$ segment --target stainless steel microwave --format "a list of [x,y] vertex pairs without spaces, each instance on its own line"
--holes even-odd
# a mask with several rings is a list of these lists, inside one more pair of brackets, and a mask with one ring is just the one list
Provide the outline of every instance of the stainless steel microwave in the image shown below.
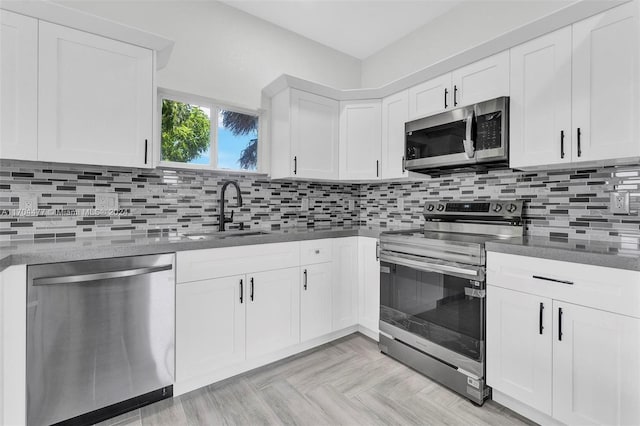
[[405,123],[405,166],[407,170],[429,174],[450,169],[468,169],[502,167],[508,167],[509,97],[502,97],[456,109]]

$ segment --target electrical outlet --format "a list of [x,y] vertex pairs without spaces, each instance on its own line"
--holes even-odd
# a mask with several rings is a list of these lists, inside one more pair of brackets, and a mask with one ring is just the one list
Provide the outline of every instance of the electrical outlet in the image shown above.
[[303,197],[301,201],[301,210],[304,211],[308,211],[309,209],[309,198],[307,197]]
[[397,201],[397,206],[399,210],[403,210],[404,208],[404,200],[403,198],[399,198]]
[[100,193],[96,195],[96,210],[107,211],[114,211],[118,209],[118,193]]
[[348,210],[351,211],[355,210],[355,200],[351,199],[349,200],[348,201]]
[[19,209],[23,215],[28,216],[33,216],[37,215],[38,203],[38,198],[37,194],[31,193],[24,193],[19,196]]
[[611,193],[610,205],[610,209],[611,213],[616,214],[630,214],[630,199],[629,192],[623,191],[619,191]]

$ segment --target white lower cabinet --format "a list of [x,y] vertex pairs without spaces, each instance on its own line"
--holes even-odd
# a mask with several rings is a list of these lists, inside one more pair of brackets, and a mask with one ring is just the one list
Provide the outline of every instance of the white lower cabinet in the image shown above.
[[321,263],[301,267],[302,279],[300,302],[300,329],[301,341],[307,341],[332,332],[332,267],[331,263]]
[[599,424],[614,425],[640,425],[640,319],[625,316],[554,300],[553,385],[553,417],[562,422],[571,425],[595,425]]
[[378,339],[379,327],[380,293],[380,264],[378,254],[378,240],[375,238],[369,238],[361,237],[358,242],[359,288],[359,298],[358,321],[370,338]]
[[[640,317],[637,303],[639,293],[640,273],[630,271],[504,254],[489,253],[487,260],[487,371],[487,383],[494,389],[494,399],[540,423],[548,423],[553,420],[570,425],[640,425]],[[610,297],[614,292],[618,298]],[[636,300],[630,304],[627,299]]]
[[248,277],[249,282],[247,302],[246,337],[247,358],[253,358],[268,354],[299,342],[300,336],[300,326],[299,281],[298,268],[289,268],[289,269],[270,271],[252,274]]
[[359,280],[358,255],[358,243],[359,237],[333,239],[332,256],[332,299],[333,331],[340,330],[358,324],[358,302]]
[[552,336],[551,323],[552,303],[551,299],[511,290],[490,286],[487,291],[486,309],[487,333],[486,366],[488,385],[518,400],[525,401],[532,407],[546,414],[551,415],[552,398],[550,394],[552,369]]
[[245,357],[245,298],[242,291],[246,279],[244,275],[177,284],[176,291],[176,379],[180,381],[189,379],[213,370],[219,370],[244,361]]

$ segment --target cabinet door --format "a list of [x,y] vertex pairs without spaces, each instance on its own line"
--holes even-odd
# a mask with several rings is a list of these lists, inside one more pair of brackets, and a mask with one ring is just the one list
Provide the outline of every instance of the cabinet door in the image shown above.
[[631,2],[577,23],[573,25],[573,126],[576,137],[579,128],[580,134],[579,143],[574,143],[574,161],[589,161],[640,156],[640,148],[638,127],[640,112],[640,69],[638,65],[640,50],[638,8],[637,2]]
[[378,337],[379,329],[380,291],[380,264],[378,254],[378,240],[374,238],[360,237],[358,242],[359,258],[359,324],[369,330],[373,335],[369,337]]
[[380,177],[381,139],[381,100],[369,100],[367,101],[349,101],[341,102],[340,125],[340,179],[376,179]]
[[408,89],[409,99],[409,118],[410,120],[435,114],[443,111],[448,108],[452,108],[451,95],[451,72]]
[[408,119],[409,112],[408,107],[408,89],[382,100],[382,142],[381,175],[381,179],[400,178],[408,176],[408,172],[404,169],[405,151],[405,124]]
[[38,29],[38,20],[3,10],[0,11],[0,158],[31,160],[37,160],[37,127]]
[[640,319],[634,318],[576,305],[554,301],[553,389],[553,417],[564,423],[585,425],[598,424],[617,424],[636,425],[640,424],[640,405],[638,401],[640,390]]
[[552,300],[546,298],[488,285],[486,300],[486,339],[487,343],[486,358],[487,362],[486,369],[487,384],[495,389],[508,395],[517,400],[546,414],[551,416],[552,406],[551,390],[552,386]]
[[572,162],[571,93],[571,27],[567,27],[518,46],[511,49],[510,142],[510,166],[515,169]]
[[151,167],[153,95],[153,56],[151,50],[146,49],[61,26],[41,21],[39,25],[39,58],[38,159],[46,161],[121,166]]
[[176,381],[182,381],[238,363],[245,361],[245,315],[246,297],[242,292],[246,287],[245,275],[178,284],[176,288]]
[[358,324],[358,237],[333,239],[332,256],[333,254],[332,265],[333,270],[332,279],[333,286],[332,295],[333,330],[336,331]]
[[254,358],[271,353],[300,342],[300,284],[299,267],[252,274],[248,276],[247,318],[246,329],[247,358]]
[[453,94],[453,107],[470,105],[503,96],[509,96],[509,52],[508,50],[458,69],[452,72]]
[[303,178],[338,179],[338,166],[339,102],[331,99],[297,90],[291,90],[292,111],[291,111],[292,165],[293,176]]
[[300,318],[300,327],[301,341],[307,341],[320,336],[330,333],[332,330],[332,264],[331,266],[331,262],[302,266]]

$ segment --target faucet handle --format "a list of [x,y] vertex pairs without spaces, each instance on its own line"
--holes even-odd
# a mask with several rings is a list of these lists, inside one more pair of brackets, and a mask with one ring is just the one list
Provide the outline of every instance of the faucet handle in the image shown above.
[[230,219],[224,218],[223,219],[224,221],[229,223],[233,222],[234,215],[234,211],[232,209]]

